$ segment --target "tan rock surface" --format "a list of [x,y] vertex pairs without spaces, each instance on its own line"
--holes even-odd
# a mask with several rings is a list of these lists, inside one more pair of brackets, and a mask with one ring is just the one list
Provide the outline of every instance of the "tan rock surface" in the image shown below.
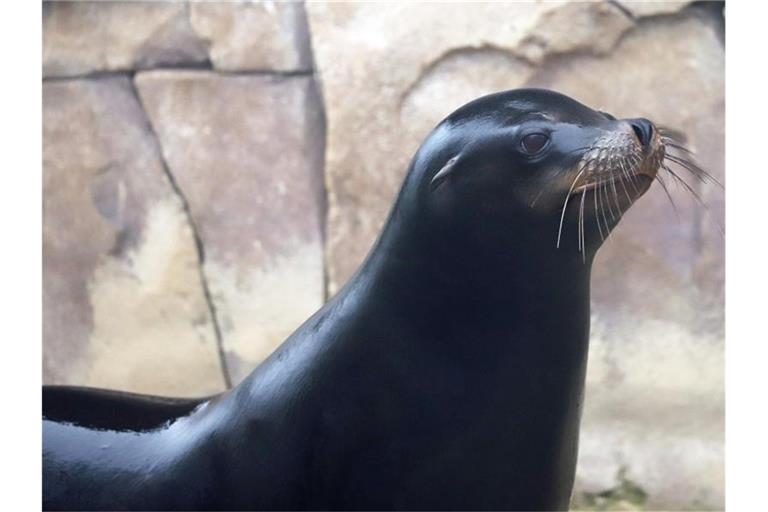
[[163,154],[186,197],[206,251],[205,270],[221,324],[226,353],[234,383],[239,381],[323,303],[322,207],[322,121],[311,77],[221,76],[208,72],[157,71],[138,74],[135,82],[162,144]]
[[635,17],[644,17],[660,15],[673,14],[679,12],[690,4],[691,0],[621,0],[618,3]]
[[196,32],[210,43],[210,57],[215,69],[240,71],[248,70],[302,71],[311,69],[312,63],[307,24],[302,2],[247,1],[243,2],[195,2],[190,5],[190,20]]
[[148,68],[164,65],[198,65],[207,62],[208,57],[205,42],[196,35],[190,26],[186,3],[180,2],[45,2],[43,14],[43,76],[71,76],[94,72]]
[[126,77],[48,82],[43,87],[44,253],[44,379],[45,383],[86,385],[182,396],[209,394],[224,388],[207,305],[202,292],[192,234],[180,203],[164,173],[156,142],[147,130],[146,118]]

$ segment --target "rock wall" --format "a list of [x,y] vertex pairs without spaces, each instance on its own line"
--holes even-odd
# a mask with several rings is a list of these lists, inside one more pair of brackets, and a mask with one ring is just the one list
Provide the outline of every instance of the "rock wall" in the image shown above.
[[[385,217],[413,151],[435,123],[462,103],[487,92],[525,86],[551,87],[621,117],[645,116],[684,132],[708,170],[724,183],[724,22],[721,2],[571,2],[553,3],[287,3],[283,2],[203,3],[45,2],[43,19],[44,323],[44,382],[79,384],[183,396],[213,393],[239,381],[348,278],[367,252]],[[594,268],[592,339],[574,508],[722,509],[724,500],[724,242],[720,232],[725,210],[722,190],[694,185],[709,209],[701,209],[682,189],[670,189],[679,212],[676,216],[662,190],[655,186],[627,215],[601,251]]]

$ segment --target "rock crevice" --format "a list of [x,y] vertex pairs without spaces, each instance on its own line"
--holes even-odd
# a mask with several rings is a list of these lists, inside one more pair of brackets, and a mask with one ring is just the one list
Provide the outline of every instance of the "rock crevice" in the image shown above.
[[205,246],[189,206],[189,202],[175,177],[163,154],[162,146],[144,105],[132,77],[131,82],[131,90],[142,110],[149,134],[157,145],[159,157],[164,173],[181,204],[192,234],[195,246],[198,263],[198,272],[203,295],[209,312],[223,380],[227,389],[232,388],[232,381],[225,356],[223,339],[218,312],[211,295],[210,289],[204,268],[205,258]]

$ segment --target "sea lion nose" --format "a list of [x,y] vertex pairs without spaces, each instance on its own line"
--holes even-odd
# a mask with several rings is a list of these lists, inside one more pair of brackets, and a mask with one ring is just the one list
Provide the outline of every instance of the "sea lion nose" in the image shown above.
[[652,122],[644,118],[637,118],[628,120],[629,123],[643,147],[647,148],[650,144],[653,138],[654,132],[654,127]]

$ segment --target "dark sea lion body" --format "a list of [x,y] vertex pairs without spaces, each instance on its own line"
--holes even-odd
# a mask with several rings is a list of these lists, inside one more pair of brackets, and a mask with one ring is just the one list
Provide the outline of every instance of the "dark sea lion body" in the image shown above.
[[[603,203],[587,185],[560,217],[564,200],[580,182],[575,179],[595,141],[619,130],[638,141],[634,145],[653,147],[653,138],[643,141],[639,122],[617,121],[554,92],[519,89],[484,97],[459,109],[436,128],[417,153],[382,234],[360,270],[334,298],[307,321],[239,386],[208,401],[167,401],[78,389],[44,388],[43,503],[45,508],[96,509],[477,509],[542,510],[567,509],[573,483],[588,345],[590,265],[603,231],[612,229],[621,215],[597,227]],[[637,166],[633,179],[638,188],[612,200],[624,212],[653,180]],[[526,132],[548,134],[545,148],[531,156],[519,149]],[[555,246],[561,220],[563,240]]]

